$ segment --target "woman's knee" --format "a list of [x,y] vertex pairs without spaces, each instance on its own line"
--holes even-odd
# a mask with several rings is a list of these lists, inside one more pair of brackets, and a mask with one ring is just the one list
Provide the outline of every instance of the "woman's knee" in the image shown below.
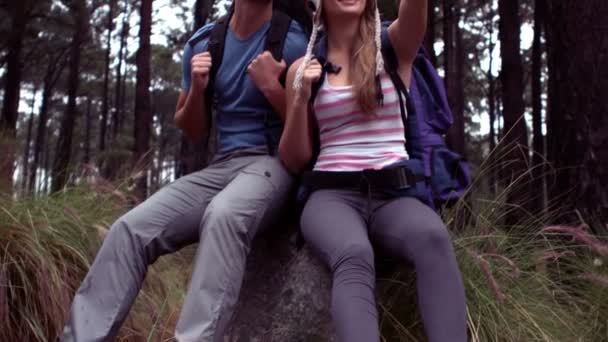
[[343,247],[337,252],[334,255],[331,262],[331,268],[335,278],[349,278],[343,280],[352,280],[353,277],[366,282],[372,281],[375,277],[374,254],[372,246],[368,243],[362,243],[354,242]]
[[[408,244],[413,244],[413,249],[423,252],[422,255],[449,256],[453,255],[453,243],[449,232],[443,223],[424,224],[417,232],[415,237],[413,237]],[[420,253],[417,253],[420,257]]]

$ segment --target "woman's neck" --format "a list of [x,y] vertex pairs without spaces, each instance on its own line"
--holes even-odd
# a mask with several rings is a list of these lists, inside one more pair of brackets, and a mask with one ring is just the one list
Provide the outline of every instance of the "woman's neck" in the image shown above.
[[360,19],[355,20],[334,21],[327,27],[328,43],[328,51],[332,51],[342,53],[348,53],[351,57],[360,45],[360,34],[359,30],[360,26]]
[[266,1],[236,0],[235,4],[234,13],[230,22],[230,26],[236,36],[241,39],[245,39],[255,32],[264,24],[272,18],[272,14],[273,4],[272,0]]

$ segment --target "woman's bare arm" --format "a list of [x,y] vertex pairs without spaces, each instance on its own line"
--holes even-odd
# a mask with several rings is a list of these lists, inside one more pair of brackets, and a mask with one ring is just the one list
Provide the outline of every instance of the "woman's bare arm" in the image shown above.
[[313,82],[319,78],[321,70],[320,65],[315,62],[308,67],[303,79],[303,87],[299,90],[295,90],[293,86],[296,72],[303,59],[300,59],[292,64],[287,73],[286,90],[286,99],[287,107],[286,122],[279,146],[279,154],[286,167],[293,173],[298,173],[304,170],[313,156],[313,138],[314,120],[309,103],[311,94],[311,87]]
[[389,26],[389,36],[398,58],[401,65],[411,65],[422,43],[426,31],[427,21],[427,12],[428,0],[400,0],[398,19]]

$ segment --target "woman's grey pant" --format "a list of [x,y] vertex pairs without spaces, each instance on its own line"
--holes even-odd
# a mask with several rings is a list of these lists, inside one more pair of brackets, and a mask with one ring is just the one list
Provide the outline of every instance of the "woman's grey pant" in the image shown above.
[[384,199],[370,198],[358,192],[342,190],[320,190],[313,193],[306,205],[301,220],[302,230],[305,240],[317,251],[333,273],[332,312],[339,342],[380,342],[375,294],[375,277],[373,244],[402,260],[411,262],[416,268],[419,305],[427,336],[430,342],[462,342],[467,341],[465,292],[449,234],[440,217],[430,208],[413,198]]
[[292,186],[292,178],[277,158],[249,153],[218,161],[203,170],[179,179],[164,188],[114,223],[89,272],[75,296],[62,340],[82,342],[95,341],[111,341],[124,321],[142,285],[149,265],[155,262],[159,256],[176,251],[187,245],[199,242],[191,282],[176,329],[176,338],[180,341],[223,341],[222,335],[237,300],[252,239],[272,219],[278,216]]

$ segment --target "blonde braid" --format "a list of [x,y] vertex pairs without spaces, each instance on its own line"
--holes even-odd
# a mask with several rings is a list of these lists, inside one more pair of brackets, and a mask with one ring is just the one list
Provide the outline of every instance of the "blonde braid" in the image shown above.
[[319,25],[314,24],[309,43],[307,47],[306,53],[302,62],[297,69],[294,81],[294,86],[293,84],[295,90],[300,90],[302,87],[302,81],[304,73],[306,69],[311,63],[313,54],[312,54],[316,39],[318,35],[318,32],[320,29]]
[[381,19],[377,3],[376,1],[375,18],[375,32],[376,56],[376,75],[380,75],[384,69],[384,62],[382,54],[382,40],[381,42],[382,26]]
[[313,21],[313,27],[310,38],[303,61],[299,66],[296,73],[293,86],[295,90],[300,90],[302,87],[302,79],[304,75],[305,69],[310,65],[313,56],[313,52],[319,32],[322,28],[321,9],[322,8],[321,1],[319,1],[319,4],[316,10],[315,15]]

